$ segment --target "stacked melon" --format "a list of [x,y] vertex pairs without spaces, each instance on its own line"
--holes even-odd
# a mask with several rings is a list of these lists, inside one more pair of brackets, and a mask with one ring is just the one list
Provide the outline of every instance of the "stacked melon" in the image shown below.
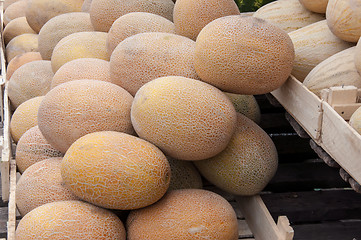
[[[76,0],[27,0],[26,21],[35,32],[37,41],[33,49],[22,48],[24,53],[12,53],[15,58],[8,60],[13,72],[7,83],[12,110],[11,131],[16,147],[15,157],[21,174],[17,190],[17,206],[23,217],[17,228],[17,239],[73,239],[201,239],[208,238],[225,240],[238,238],[237,218],[234,209],[221,195],[202,189],[204,179],[231,194],[250,196],[260,193],[274,175],[278,164],[277,150],[271,139],[259,125],[261,120],[259,107],[253,95],[265,94],[281,86],[291,74],[294,58],[294,49],[291,39],[284,30],[261,19],[242,15],[233,0],[192,0],[156,0],[113,1],[95,0],[81,4]],[[34,5],[43,10],[45,15],[34,15]],[[56,15],[48,10],[59,8]],[[74,8],[65,8],[65,2]]]

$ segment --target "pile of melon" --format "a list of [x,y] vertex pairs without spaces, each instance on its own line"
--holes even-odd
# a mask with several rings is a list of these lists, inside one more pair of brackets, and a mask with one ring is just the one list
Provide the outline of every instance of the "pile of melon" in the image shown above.
[[[274,176],[278,165],[277,149],[268,134],[260,127],[261,115],[255,95],[266,94],[278,88],[287,80],[293,69],[295,53],[291,37],[281,28],[268,21],[241,13],[234,0],[104,0],[20,0],[12,2],[6,0],[4,37],[7,63],[7,86],[12,112],[10,131],[12,139],[16,145],[15,160],[21,176],[17,182],[16,199],[17,207],[22,217],[16,229],[16,239],[214,239],[225,240],[238,239],[238,226],[235,211],[228,201],[218,194],[203,187],[206,181],[225,191],[235,195],[250,196],[259,194]],[[13,4],[23,4],[15,12]]]

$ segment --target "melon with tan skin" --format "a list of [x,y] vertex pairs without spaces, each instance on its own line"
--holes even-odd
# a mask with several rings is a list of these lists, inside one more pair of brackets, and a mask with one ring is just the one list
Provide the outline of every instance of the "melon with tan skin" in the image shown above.
[[38,34],[30,33],[25,33],[15,37],[9,41],[5,48],[5,51],[6,61],[9,62],[15,57],[18,55],[28,52],[38,52]]
[[302,5],[307,9],[313,12],[320,13],[326,13],[327,3],[328,5],[328,0],[316,0],[318,1],[312,0],[299,0]]
[[294,58],[294,48],[291,40],[287,33],[278,27],[264,20],[250,16],[234,15],[219,18],[211,22],[204,27],[199,34],[196,41],[195,57],[194,66],[199,77],[204,81],[226,92],[249,95],[262,94],[275,90],[279,87],[286,81],[290,74],[293,66]]
[[121,210],[128,210],[142,208],[156,202],[164,195],[168,188],[171,176],[171,170],[167,159],[163,153],[154,145],[149,142],[129,134],[111,131],[102,131],[88,134],[80,138],[70,146],[62,161],[61,168],[61,174],[65,183],[76,196],[86,201],[102,207]]
[[199,189],[184,189],[180,190],[174,190],[167,193],[161,200],[154,204],[145,208],[131,211],[126,222],[128,240],[144,240],[173,239],[175,235],[178,239],[187,240],[217,239],[228,240],[238,240],[238,226],[236,214],[233,208],[228,201],[221,196],[211,191]]
[[113,213],[106,209],[100,208],[88,203],[81,201],[74,200],[72,201],[59,201],[45,204],[36,208],[23,217],[20,221],[16,229],[16,240],[43,240],[47,239],[58,240],[68,239],[79,240],[87,239],[88,240],[109,239],[126,240],[126,232],[123,222]]
[[255,123],[260,124],[261,120],[261,114],[260,107],[255,97],[252,95],[233,94],[233,93],[224,92],[230,99],[232,102],[236,110],[236,112],[243,114],[255,122]]
[[6,9],[3,14],[3,21],[5,26],[13,20],[20,17],[25,17],[26,13],[27,5],[27,0],[19,0],[21,1],[17,1],[9,5]]
[[12,20],[5,26],[3,33],[4,41],[5,45],[7,45],[8,44],[10,40],[19,35],[27,33],[31,33],[35,34],[36,33],[28,24],[24,15],[23,17],[19,17]]
[[33,61],[42,60],[41,56],[39,52],[26,52],[15,57],[8,63],[6,71],[6,76],[8,80],[9,80],[14,72],[20,67],[26,63]]

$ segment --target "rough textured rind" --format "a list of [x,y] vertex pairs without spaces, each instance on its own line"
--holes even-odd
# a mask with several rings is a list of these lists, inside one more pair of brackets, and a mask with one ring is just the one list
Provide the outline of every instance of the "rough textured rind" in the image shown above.
[[77,140],[69,149],[64,156],[61,167],[61,172],[64,182],[72,191],[77,196],[86,201],[102,207],[121,210],[128,210],[140,208],[153,204],[157,201],[164,195],[168,188],[171,175],[171,170],[167,159],[163,153],[154,145],[140,138],[124,133],[108,131],[97,132],[86,135]]
[[200,0],[196,1],[192,0],[177,0],[174,7],[173,16],[175,27],[176,33],[180,35],[185,36],[195,41],[197,36],[204,26],[216,19],[224,16],[235,15],[239,15],[240,13],[237,5],[234,0]]
[[[326,17],[322,14],[315,13],[308,10],[302,6],[299,0],[278,0],[267,4],[258,9],[252,16],[263,19],[277,26],[286,32],[290,32],[298,29],[318,21],[326,19],[324,18]],[[316,1],[312,0],[314,2],[320,2]]]
[[194,67],[194,56],[196,43],[192,40],[183,36],[170,33],[154,32],[147,32],[134,35],[122,41],[114,50],[111,56],[110,63],[110,70],[111,82],[116,84],[124,88],[134,96],[141,86],[150,81],[159,77],[170,76],[181,76],[195,79],[199,79]]
[[19,17],[14,19],[7,24],[4,29],[3,34],[4,40],[4,44],[7,45],[11,39],[22,34],[29,33],[35,34],[36,33],[28,24],[26,20],[26,17],[22,16],[24,17]]
[[9,62],[8,63],[6,71],[6,76],[8,80],[9,80],[14,72],[20,67],[26,63],[33,61],[39,60],[43,60],[39,52],[27,52],[16,56]]
[[107,42],[107,48],[109,55],[110,55],[118,44],[125,39],[136,34],[146,32],[162,32],[175,33],[175,27],[172,21],[166,18],[156,14],[143,12],[132,12],[124,15],[115,20],[110,29],[108,33]]
[[151,142],[160,148],[168,155],[175,158],[185,160],[201,160],[215,155],[224,149],[228,143],[234,131],[236,122],[236,112],[229,98],[218,89],[208,84],[198,80],[177,76],[169,76],[155,79],[142,86],[136,94],[131,109],[131,120],[134,128],[139,136]]
[[38,44],[38,48],[41,55],[44,60],[50,60],[54,49],[57,43],[63,38],[73,33],[79,32],[94,31],[94,29],[91,23],[89,13],[79,12],[72,12],[58,15],[46,22],[39,32]]
[[54,157],[62,157],[64,154],[57,150],[49,144],[39,130],[38,126],[34,126],[26,131],[20,138],[16,146],[15,158],[16,160],[17,170],[22,173],[29,167],[34,164],[43,160]]
[[244,114],[244,115],[252,120],[256,123],[259,124],[261,121],[261,114],[260,107],[256,99],[253,95],[246,95],[236,94],[224,92],[230,99],[232,102],[237,112]]
[[107,33],[101,32],[92,31],[90,32],[81,32],[73,33],[63,38],[58,42],[54,48],[51,59],[52,68],[54,73],[63,65],[67,62],[75,59],[82,58],[97,58],[109,61],[109,56],[106,49],[106,43]]
[[61,84],[49,91],[45,96],[38,110],[38,124],[40,130],[48,142],[55,148],[65,153],[72,143],[79,138],[89,133],[106,130],[124,132],[132,134],[134,132],[130,118],[130,110],[133,98],[127,91],[120,87],[109,82],[94,80],[84,79],[82,80],[75,80]]
[[54,74],[53,74],[50,61],[44,60],[39,60],[35,61],[32,61],[25,64],[18,68],[12,75],[9,81],[8,86],[9,98],[14,109],[16,108],[21,104],[26,101],[32,98],[40,96],[44,96],[50,89],[51,82]]
[[260,193],[272,178],[276,172],[278,165],[278,155],[277,150],[272,140],[263,129],[251,120],[239,113],[237,115],[237,128],[231,140],[226,149],[214,157],[206,160],[193,162],[203,176],[209,181],[224,191],[237,195],[244,195],[248,196]]
[[131,211],[128,217],[126,224],[127,228],[128,240],[143,240],[174,239],[175,235],[178,239],[187,240],[221,239],[222,240],[238,240],[238,227],[237,218],[233,208],[226,199],[219,195],[210,191],[199,189],[183,189],[168,192],[161,200],[154,204],[145,208]]
[[47,158],[32,165],[23,172],[16,185],[16,204],[21,216],[25,216],[29,212],[39,206],[52,202],[70,200],[79,200],[65,185],[61,177],[60,166],[62,158],[60,156],[55,158]]
[[173,14],[174,2],[171,0],[135,0],[131,1],[113,0],[93,0],[89,11],[92,23],[96,31],[108,32],[113,22],[121,16],[131,12],[147,12],[159,15],[164,17],[173,22]]
[[60,84],[71,81],[75,80],[88,79],[99,80],[103,81],[110,82],[110,62],[102,59],[94,58],[78,58],[80,59],[75,59],[68,62],[61,66],[58,70],[54,75],[51,84],[51,89],[55,87]]
[[3,18],[4,26],[5,26],[11,21],[19,17],[25,17],[26,13],[27,5],[27,0],[19,0],[21,1],[17,1],[9,5],[5,10],[3,14]]
[[233,15],[219,18],[206,25],[199,34],[196,41],[195,57],[194,66],[199,77],[204,81],[226,92],[250,95],[267,93],[276,89],[286,81],[290,74],[293,66],[294,58],[294,48],[291,40],[287,33],[276,26],[264,20],[250,16]]
[[6,45],[5,50],[6,61],[9,62],[16,56],[27,52],[38,52],[38,34],[29,33],[25,33],[15,37]]
[[113,239],[122,240],[126,240],[126,233],[124,225],[116,215],[110,211],[102,208],[97,207],[88,203],[80,201],[58,201],[60,202],[47,203],[37,208],[30,212],[20,220],[16,230],[16,240],[43,240],[47,239],[58,240],[68,239],[77,240],[101,240],[109,240]]

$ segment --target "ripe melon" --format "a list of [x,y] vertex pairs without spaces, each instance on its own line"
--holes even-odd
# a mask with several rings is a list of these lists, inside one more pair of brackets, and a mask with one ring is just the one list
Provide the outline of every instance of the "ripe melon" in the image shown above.
[[16,56],[27,52],[38,52],[38,34],[29,33],[25,33],[15,37],[6,45],[5,50],[6,61],[9,62]]
[[313,12],[320,13],[326,14],[327,3],[328,5],[328,0],[317,0],[319,1],[311,0],[299,0],[302,5],[307,9]]
[[354,52],[355,50],[354,56],[354,60],[355,66],[357,70],[357,71],[360,75],[361,77],[361,40],[359,39],[355,47]]
[[27,6],[27,0],[19,0],[21,1],[17,1],[9,5],[3,13],[3,21],[5,27],[10,21],[20,17],[25,17],[25,14]]
[[6,71],[6,76],[8,80],[9,80],[14,72],[20,67],[26,63],[33,61],[42,60],[41,56],[39,52],[27,52],[16,56],[8,63]]
[[239,15],[240,13],[237,5],[234,0],[196,0],[198,1],[190,0],[177,0],[174,7],[173,16],[176,33],[180,35],[185,36],[195,41],[199,33],[207,24],[216,19],[224,16],[235,15]]
[[97,58],[109,61],[109,56],[106,47],[106,43],[107,33],[101,32],[89,31],[91,32],[81,32],[73,33],[63,38],[58,42],[54,48],[51,59],[52,67],[54,73],[63,65],[67,62],[75,59],[82,58]]
[[361,108],[358,108],[351,116],[349,122],[350,126],[354,129],[360,134],[361,134]]
[[163,153],[155,146],[147,141],[125,133],[110,131],[102,131],[88,134],[80,138],[75,142],[71,146],[66,153],[61,164],[61,173],[65,183],[75,195],[84,200],[99,206],[112,209],[127,210],[135,209],[144,207],[156,202],[164,195],[168,188],[171,175],[171,170],[167,159]]
[[162,32],[175,33],[175,27],[173,22],[159,15],[151,13],[141,12],[132,12],[124,15],[115,20],[110,29],[108,33],[107,42],[107,48],[109,55],[110,55],[118,44],[125,39],[138,33],[147,32]]
[[126,225],[128,240],[145,240],[172,239],[193,240],[209,239],[230,240],[238,240],[238,225],[236,213],[228,201],[221,196],[211,191],[199,189],[183,189],[168,192],[161,200],[154,204],[145,208],[131,211],[127,219]]
[[236,122],[236,112],[234,107],[228,97],[220,90],[204,82],[197,80],[179,76],[169,76],[155,79],[142,86],[136,94],[131,109],[131,119],[134,129],[140,137],[149,141],[156,145],[171,157],[184,160],[199,160],[211,157],[222,151],[227,145],[234,131]]
[[51,88],[53,88],[60,84],[70,81],[76,80],[87,79],[99,80],[103,81],[110,82],[110,62],[102,59],[94,58],[78,58],[80,59],[75,59],[68,62],[61,66],[58,70],[54,75],[51,84]]
[[255,97],[252,95],[233,94],[233,93],[224,92],[230,99],[232,102],[237,112],[244,114],[244,115],[252,120],[256,123],[259,124],[261,121],[261,114],[260,107]]
[[4,10],[7,10],[5,9],[13,3],[18,1],[22,1],[20,0],[4,0],[3,7]]
[[249,16],[234,15],[219,18],[206,25],[199,34],[196,41],[195,57],[194,66],[199,77],[204,81],[217,87],[226,92],[249,95],[262,94],[275,90],[285,82],[291,73],[295,56],[292,42],[287,33],[276,26],[264,20]]
[[16,185],[16,204],[21,216],[25,216],[29,212],[35,208],[50,202],[70,200],[79,200],[64,184],[61,175],[60,167],[62,158],[58,157],[56,158],[51,158],[45,159],[32,165],[23,172]]
[[179,189],[196,188],[201,189],[203,186],[202,178],[196,167],[194,166],[193,162],[189,161],[180,160],[169,157],[167,157],[171,170],[171,177],[170,184],[168,190],[169,191]]
[[121,16],[131,12],[147,12],[159,15],[164,17],[171,21],[173,20],[173,12],[174,4],[172,0],[135,0],[131,1],[111,0],[92,0],[89,11],[92,23],[96,31],[108,32],[113,22]]
[[28,100],[19,105],[16,109],[12,115],[9,128],[10,128],[10,134],[15,143],[17,143],[23,134],[28,130],[33,127],[37,125],[37,115],[40,104],[44,97],[45,96],[38,96],[40,97],[35,97]]
[[23,17],[19,17],[12,20],[5,26],[3,33],[4,40],[4,44],[7,45],[10,41],[10,40],[19,35],[27,33],[31,33],[35,34],[36,33],[28,24],[24,15]]
[[52,18],[56,16],[64,13],[75,12],[80,12],[84,0],[27,0],[26,18],[30,26],[38,33],[45,23]]
[[55,148],[65,153],[72,143],[81,137],[89,133],[106,130],[124,132],[131,134],[134,132],[130,118],[130,111],[133,98],[127,91],[120,87],[109,82],[95,80],[83,79],[63,83],[52,89],[45,95],[44,99],[39,108],[38,115],[38,122],[39,128],[47,141]]
[[266,132],[254,122],[238,112],[237,117],[237,128],[227,148],[219,154],[209,159],[193,162],[203,176],[210,182],[225,191],[237,195],[254,195],[260,193],[272,178],[276,172],[278,165],[278,155],[277,150],[272,140]]
[[57,150],[48,143],[40,131],[37,125],[30,128],[22,135],[17,143],[16,148],[15,157],[16,161],[17,169],[22,174],[27,168],[36,163],[49,158],[61,157],[64,155],[59,151]]
[[81,11],[84,12],[89,12],[92,1],[93,0],[84,0],[83,5],[82,3]]
[[22,103],[29,99],[39,96],[44,96],[50,89],[51,82],[54,74],[53,74],[50,61],[44,60],[38,60],[36,61],[32,61],[25,64],[18,68],[12,75],[9,81],[8,86],[8,93],[11,104],[14,108],[18,107]]
[[134,35],[122,41],[114,50],[111,56],[110,63],[110,74],[112,82],[124,88],[133,95],[146,83],[156,78],[166,76],[181,76],[196,79],[198,79],[194,66],[194,62],[195,42],[189,38],[171,33],[151,32],[147,32]]
[[59,201],[45,204],[36,208],[23,217],[20,221],[16,229],[16,240],[43,240],[47,239],[58,240],[68,239],[77,240],[88,240],[109,239],[126,240],[126,231],[124,225],[116,215],[110,211],[82,201],[73,200],[71,201]]
[[54,49],[57,43],[63,38],[73,33],[79,32],[90,31],[94,30],[90,20],[90,16],[89,13],[79,12],[72,12],[58,15],[46,22],[39,32],[38,47],[41,55],[44,60],[50,60]]

